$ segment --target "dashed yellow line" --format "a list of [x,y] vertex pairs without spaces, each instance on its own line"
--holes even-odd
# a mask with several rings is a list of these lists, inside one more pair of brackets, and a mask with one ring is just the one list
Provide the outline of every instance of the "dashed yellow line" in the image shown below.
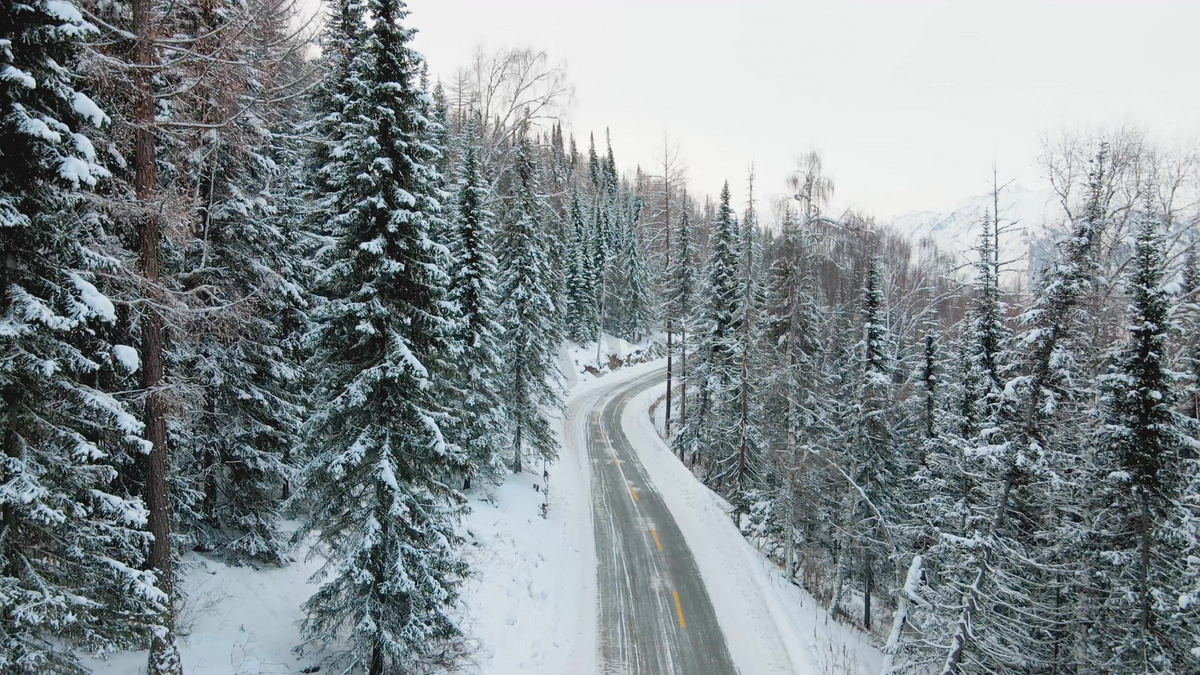
[[655,530],[651,529],[652,536],[659,551],[664,550],[657,535]]
[[632,485],[629,485],[628,487],[634,501],[638,501],[638,496],[635,490]]
[[677,591],[673,592],[674,600],[677,612],[680,628],[685,628],[685,622],[680,601],[679,596]]

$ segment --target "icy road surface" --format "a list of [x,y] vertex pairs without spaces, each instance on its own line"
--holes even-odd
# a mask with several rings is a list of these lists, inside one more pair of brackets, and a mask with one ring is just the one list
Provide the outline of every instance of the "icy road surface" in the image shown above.
[[587,438],[592,488],[592,502],[598,581],[598,665],[601,673],[702,673],[718,675],[737,672],[697,565],[676,522],[656,491],[623,430],[621,420],[626,405],[635,395],[666,378],[660,369],[608,392],[583,413],[588,414]]

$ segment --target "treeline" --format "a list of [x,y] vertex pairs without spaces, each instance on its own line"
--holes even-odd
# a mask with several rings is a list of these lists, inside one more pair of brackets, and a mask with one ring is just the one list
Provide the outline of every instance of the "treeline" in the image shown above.
[[[833,219],[822,213],[832,186],[812,155],[791,180],[795,195],[782,208],[782,232],[762,233],[752,205],[739,222],[727,187],[712,217],[706,256],[698,269],[684,252],[666,280],[666,325],[688,349],[672,443],[682,461],[733,504],[740,527],[832,611],[875,633],[885,645],[885,673],[1192,673],[1200,669],[1199,465],[1196,400],[1200,400],[1194,158],[1156,151],[1132,132],[1047,146],[1042,164],[1060,199],[1061,223],[1047,258],[1027,261],[1032,291],[1019,296],[1001,283],[1011,263],[997,253],[1008,223],[995,211],[982,217],[970,269],[924,245],[915,251],[894,234],[852,215]],[[687,220],[680,219],[678,240],[689,241]]]
[[544,55],[521,49],[481,55],[447,88],[429,81],[401,0],[340,0],[311,20],[290,0],[31,0],[0,5],[0,276],[0,390],[3,396],[4,456],[0,471],[0,670],[9,673],[85,672],[78,655],[150,647],[149,673],[181,673],[174,623],[182,599],[177,558],[194,550],[238,564],[283,565],[296,544],[328,557],[317,593],[306,603],[305,649],[325,647],[333,665],[377,673],[420,670],[457,661],[466,644],[451,611],[466,568],[457,551],[465,490],[475,481],[493,481],[557,450],[547,414],[560,406],[557,356],[564,336],[593,341],[602,329],[635,339],[649,332],[654,302],[636,185],[619,179],[612,150],[580,152],[555,119],[570,88]]

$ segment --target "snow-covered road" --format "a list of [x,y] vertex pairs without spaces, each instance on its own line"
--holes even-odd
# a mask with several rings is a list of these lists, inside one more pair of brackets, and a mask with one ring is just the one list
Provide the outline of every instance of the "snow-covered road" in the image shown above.
[[[575,389],[569,404],[563,461],[589,459],[584,466],[591,491],[596,569],[596,662],[577,672],[714,672],[873,675],[879,672],[880,654],[862,633],[829,619],[824,609],[802,590],[786,581],[783,574],[742,536],[730,516],[730,505],[703,485],[674,457],[655,429],[648,409],[665,391],[663,363],[659,361],[608,376]],[[674,605],[674,593],[679,591],[680,605]]]
[[622,428],[621,414],[632,397],[665,378],[665,370],[659,369],[610,390],[589,409],[576,412],[588,416],[586,441],[591,471],[591,499],[597,561],[599,671],[603,673],[708,673],[719,675],[736,673],[721,627],[694,559],[681,531],[646,472]]

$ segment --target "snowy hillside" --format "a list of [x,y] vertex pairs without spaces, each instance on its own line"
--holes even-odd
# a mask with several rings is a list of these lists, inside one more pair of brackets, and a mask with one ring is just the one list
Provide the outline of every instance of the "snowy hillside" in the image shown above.
[[[993,195],[989,192],[960,201],[945,210],[912,211],[898,216],[891,223],[897,231],[911,235],[914,240],[930,239],[943,251],[959,255],[969,252],[977,243],[983,222],[989,217],[993,207]],[[1025,269],[1028,264],[1028,254],[1031,242],[1044,236],[1046,229],[1045,224],[1056,217],[1054,193],[1048,189],[1032,190],[1019,185],[1013,185],[1001,190],[999,202],[1002,230],[1000,245],[1002,260],[1012,261],[1010,269]]]

